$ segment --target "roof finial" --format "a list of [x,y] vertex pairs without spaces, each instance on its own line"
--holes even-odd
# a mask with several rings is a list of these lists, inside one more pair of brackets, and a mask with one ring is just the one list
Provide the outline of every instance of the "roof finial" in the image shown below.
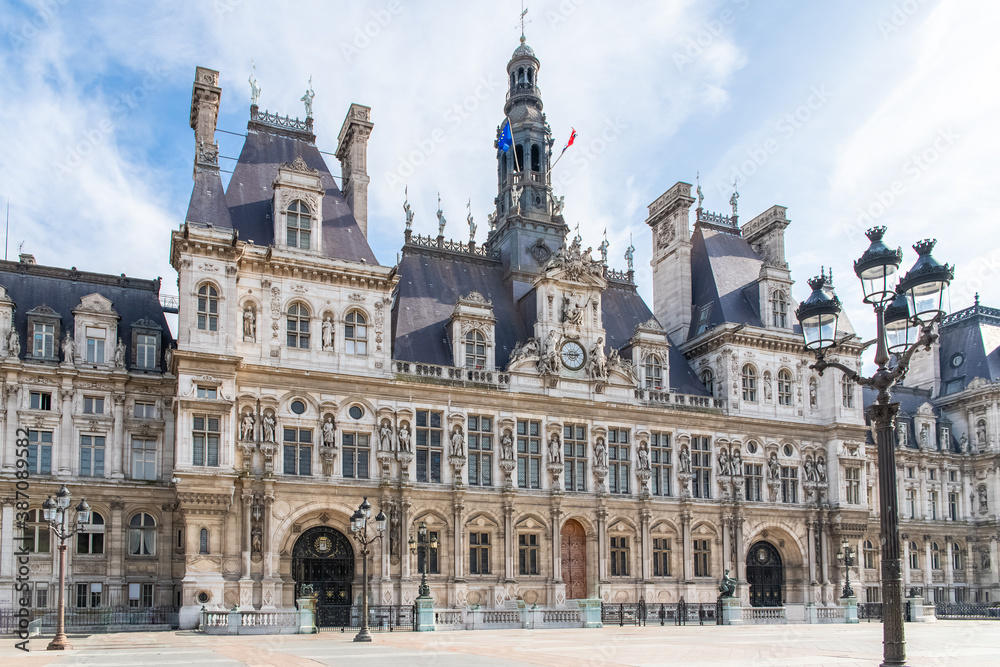
[[521,1],[522,10],[520,16],[521,32],[520,41],[523,45],[526,41],[525,32],[525,24],[531,22],[524,19],[528,11],[528,9],[524,7],[524,0]]
[[409,204],[408,199],[408,184],[404,189],[404,203],[403,208],[406,218],[406,230],[411,231],[414,214]]
[[738,207],[738,201],[739,195],[737,185],[737,181],[734,177],[734,190],[729,202],[732,207],[732,214],[734,221],[737,217]]
[[437,215],[439,223],[439,232],[438,236],[443,238],[446,221],[441,207],[441,203],[440,192],[438,192],[438,206]]
[[598,248],[602,258],[602,263],[607,267],[607,258],[608,254],[609,244],[607,237],[607,231],[605,227],[604,234],[604,239]]
[[473,217],[471,213],[471,197],[467,204],[468,213],[467,216],[467,222],[469,226],[470,234],[470,243],[474,242],[477,227],[474,222]]
[[307,119],[313,117],[312,112],[312,101],[315,95],[312,89],[312,75],[309,78],[309,87],[301,99],[304,103],[306,115]]
[[575,227],[576,234],[575,235],[573,241],[578,244],[582,242],[582,237],[580,234],[579,227],[579,223],[577,223]]
[[255,65],[253,59],[251,61],[251,72],[248,80],[251,87],[251,106],[257,106],[258,104],[261,89],[255,76]]
[[698,202],[698,209],[701,210],[704,197],[700,184],[700,170],[696,174],[696,190]]
[[630,232],[630,244],[626,251],[624,256],[627,262],[628,270],[631,273],[634,269],[634,253],[635,249],[633,244],[632,235]]
[[978,291],[977,291],[974,296],[974,307],[977,308],[979,307],[980,299]]

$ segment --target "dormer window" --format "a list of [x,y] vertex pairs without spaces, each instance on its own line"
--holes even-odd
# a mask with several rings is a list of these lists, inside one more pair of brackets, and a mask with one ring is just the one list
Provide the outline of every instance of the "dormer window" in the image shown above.
[[656,355],[651,354],[646,357],[645,366],[645,389],[658,390],[662,388],[662,364],[660,360]]
[[308,206],[302,200],[296,200],[291,203],[286,211],[286,217],[287,245],[292,248],[310,249],[312,228],[311,221],[311,214]]
[[771,300],[772,318],[772,323],[775,328],[787,328],[787,317],[788,303],[783,293],[779,290],[775,290],[772,294]]
[[33,356],[39,357],[50,358],[54,357],[54,324],[37,322],[34,324],[33,345]]
[[466,368],[481,370],[486,368],[486,343],[482,334],[477,329],[466,333],[466,357],[465,364]]
[[105,348],[107,333],[105,329],[97,327],[88,327],[86,329],[86,362],[92,364],[101,364],[105,363]]
[[28,356],[37,359],[55,360],[57,354],[56,343],[60,338],[60,317],[54,310],[46,306],[40,306],[28,312],[28,323],[27,330],[29,335],[28,344]]

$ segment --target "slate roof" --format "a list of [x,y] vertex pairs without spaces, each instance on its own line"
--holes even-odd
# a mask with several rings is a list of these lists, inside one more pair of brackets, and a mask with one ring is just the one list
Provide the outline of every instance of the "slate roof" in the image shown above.
[[710,328],[726,323],[744,324],[759,327],[763,326],[759,312],[758,279],[762,262],[758,255],[742,236],[719,230],[713,227],[696,224],[691,239],[691,258],[692,298],[694,306],[692,322],[688,338],[695,337],[699,324],[699,314],[704,306],[711,304]]
[[[131,367],[132,351],[132,325],[142,319],[150,320],[161,329],[161,350],[173,347],[173,340],[159,301],[160,279],[148,280],[100,274],[0,260],[0,282],[15,305],[13,321],[20,339],[21,349],[20,359],[24,359],[27,351],[27,313],[39,306],[49,306],[61,317],[61,337],[68,331],[73,331],[74,317],[72,311],[86,295],[97,293],[112,301],[112,307],[119,315],[118,334],[125,346],[127,367]],[[113,354],[114,344],[105,352],[109,356]],[[61,361],[61,340],[56,343]],[[165,369],[161,353],[161,371]]]
[[[907,430],[906,449],[919,449],[918,436],[914,424],[914,417],[922,405],[929,402],[933,405],[932,390],[898,385],[892,388],[892,402],[900,402],[900,409],[897,428],[901,426]],[[878,391],[865,387],[863,391],[863,400],[866,407],[874,404]],[[953,433],[946,448],[951,451],[960,453],[959,443]],[[938,425],[942,423],[942,412],[935,406],[933,412],[938,421]],[[870,431],[867,436],[867,440],[870,444],[874,442]],[[866,411],[866,424],[872,424]],[[948,426],[949,422],[945,417],[943,423]]]
[[197,174],[187,217],[188,223],[211,224],[216,227],[238,230],[240,240],[266,247],[274,244],[274,231],[271,213],[273,194],[272,184],[282,163],[290,164],[298,157],[302,158],[308,167],[319,170],[324,191],[322,228],[324,255],[331,258],[352,261],[364,261],[371,265],[378,265],[377,260],[316,145],[304,135],[297,139],[292,131],[281,134],[266,131],[266,125],[253,121],[249,124],[246,139],[225,195],[225,206],[216,193],[221,193],[221,182],[217,172],[203,171]]
[[[1000,379],[1000,310],[983,307],[977,301],[975,305],[948,316],[940,327],[940,369],[942,395],[963,391],[974,378],[979,377],[992,382]],[[956,367],[953,363],[959,360],[958,354],[962,362]]]

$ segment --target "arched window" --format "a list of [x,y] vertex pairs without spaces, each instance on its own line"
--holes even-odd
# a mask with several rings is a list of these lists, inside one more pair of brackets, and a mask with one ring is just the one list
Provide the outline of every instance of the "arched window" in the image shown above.
[[129,523],[128,540],[128,555],[138,555],[142,556],[155,555],[156,531],[155,519],[147,513],[138,513],[132,517]]
[[77,554],[104,554],[104,543],[105,521],[102,515],[97,512],[92,512],[89,524],[87,524],[87,529],[77,534]]
[[657,355],[650,354],[646,356],[645,365],[645,388],[657,390],[662,389],[663,384],[662,377],[662,364]]
[[523,67],[518,69],[518,83],[523,83],[525,80],[525,71]]
[[311,240],[311,215],[308,206],[300,200],[295,200],[288,206],[286,218],[287,246],[294,248],[309,249]]
[[964,570],[964,560],[961,546],[957,542],[952,544],[952,562],[953,570]]
[[465,364],[466,368],[477,369],[486,369],[486,348],[485,339],[482,334],[477,330],[472,330],[467,333],[465,338],[466,346],[466,357]]
[[540,150],[538,144],[533,144],[531,148],[531,169],[536,172],[540,171]]
[[933,570],[941,570],[940,551],[939,544],[933,541],[931,551],[931,565]]
[[363,356],[367,354],[367,321],[365,315],[359,311],[352,311],[345,317],[345,345],[347,354]]
[[534,76],[533,78],[534,73],[532,68],[528,68],[527,71],[527,81],[529,85],[533,84]]
[[515,169],[520,171],[525,169],[524,156],[524,147],[520,145],[515,145]]
[[745,364],[742,369],[742,394],[743,400],[751,402],[756,402],[757,398],[756,390],[757,380],[757,374],[755,368],[749,364]]
[[510,78],[510,85],[512,90],[513,90],[516,82],[515,79],[515,74],[511,71]]
[[772,321],[773,326],[777,328],[787,328],[787,319],[788,303],[783,293],[779,290],[773,290],[771,297]]
[[790,372],[786,369],[780,369],[777,375],[777,383],[778,401],[779,405],[783,405],[788,406],[792,405],[792,377]]
[[866,569],[877,569],[877,552],[871,540],[865,540],[864,545],[864,564]]
[[199,554],[209,554],[209,533],[207,528],[201,528],[199,538]]
[[218,292],[214,286],[206,283],[201,286],[198,290],[197,325],[199,330],[218,331]]
[[310,316],[309,309],[304,304],[298,303],[293,303],[289,308],[287,315],[287,323],[286,330],[288,347],[293,348],[301,348],[305,349],[309,347],[309,324]]
[[705,386],[709,393],[713,396],[715,395],[714,388],[714,375],[711,369],[704,369],[700,375],[700,379]]
[[919,561],[919,552],[917,546],[915,542],[911,541],[909,544],[909,566],[911,570],[920,570]]
[[505,183],[508,175],[507,154],[505,150],[501,157],[501,177]]

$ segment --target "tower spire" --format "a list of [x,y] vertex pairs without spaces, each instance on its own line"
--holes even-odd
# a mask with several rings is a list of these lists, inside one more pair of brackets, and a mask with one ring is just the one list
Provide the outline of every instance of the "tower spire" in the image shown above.
[[522,10],[520,14],[520,20],[521,32],[520,41],[523,45],[526,41],[525,32],[525,24],[530,22],[530,20],[526,21],[525,19],[528,9],[524,5],[524,1],[522,0],[521,5]]

